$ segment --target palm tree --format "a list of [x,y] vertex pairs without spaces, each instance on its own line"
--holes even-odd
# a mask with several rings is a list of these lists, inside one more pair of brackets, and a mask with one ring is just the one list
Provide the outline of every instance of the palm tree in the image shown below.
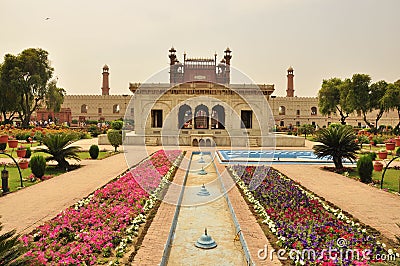
[[[13,230],[0,235],[0,266],[7,265],[15,266],[20,265],[26,265],[28,259],[20,256],[26,252],[26,250],[22,243],[19,239],[20,236],[15,234],[16,230]],[[0,222],[0,232],[3,227]]]
[[68,168],[70,165],[67,159],[74,159],[80,162],[80,159],[77,153],[80,147],[74,146],[69,146],[76,138],[71,134],[57,133],[59,134],[53,134],[47,135],[43,140],[43,144],[48,147],[45,149],[39,149],[36,151],[46,153],[52,155],[48,157],[47,156],[46,161],[53,161],[51,160],[57,161],[59,168],[64,169]]
[[343,169],[342,159],[346,158],[352,161],[356,159],[356,152],[360,149],[356,142],[355,143],[356,136],[353,130],[350,126],[342,125],[335,125],[318,131],[316,141],[317,141],[323,144],[313,146],[314,152],[318,158],[327,157],[332,158],[336,169]]

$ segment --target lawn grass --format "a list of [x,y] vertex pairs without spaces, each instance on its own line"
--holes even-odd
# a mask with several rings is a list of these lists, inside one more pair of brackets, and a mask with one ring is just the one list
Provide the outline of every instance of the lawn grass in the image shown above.
[[[100,151],[97,160],[100,160],[114,155],[118,153],[117,151],[117,153],[113,151]],[[82,160],[87,159],[91,159],[89,152],[85,151],[86,152],[79,152],[78,154],[81,159]]]
[[[389,191],[399,192],[399,184],[400,170],[392,169],[394,168],[390,168],[386,171],[383,184],[383,188],[386,189],[391,190]],[[373,171],[372,179],[377,181],[381,181],[383,171],[381,172]],[[356,169],[355,171],[349,172],[349,177],[359,179],[359,175]],[[378,185],[379,187],[380,189],[380,185]]]
[[[13,166],[7,166],[6,168],[9,172],[9,181],[8,179],[10,192],[14,192],[20,188],[20,178],[19,173],[17,167]],[[23,187],[28,187],[32,185],[34,185],[42,181],[38,180],[37,180],[33,182],[29,181],[29,177],[32,173],[30,168],[26,168],[28,169],[21,169],[22,179],[23,177]],[[54,166],[47,166],[46,168],[45,175],[49,175],[56,176],[65,173],[65,171],[63,170],[58,169]]]
[[[100,151],[97,160],[100,160],[116,154],[115,152],[109,151]],[[91,158],[89,152],[87,151],[81,151],[83,152],[78,152],[78,155],[81,160],[89,159]],[[50,156],[49,154],[42,152],[34,152],[33,151],[32,156],[36,156],[40,155],[44,157],[45,158]]]

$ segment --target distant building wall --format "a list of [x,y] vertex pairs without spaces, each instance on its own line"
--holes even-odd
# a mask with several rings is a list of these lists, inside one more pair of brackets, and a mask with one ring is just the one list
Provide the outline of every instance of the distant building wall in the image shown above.
[[125,114],[129,117],[131,115],[133,116],[133,107],[130,107],[129,105],[132,95],[66,95],[62,107],[71,109],[72,120],[77,120],[81,122],[89,120],[97,120],[110,121],[115,120],[120,118],[124,118]]

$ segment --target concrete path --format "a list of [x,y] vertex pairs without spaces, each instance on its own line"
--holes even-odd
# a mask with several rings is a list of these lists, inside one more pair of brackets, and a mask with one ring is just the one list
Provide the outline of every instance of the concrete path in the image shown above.
[[400,235],[400,228],[395,224],[400,222],[400,197],[398,196],[378,189],[335,173],[321,170],[320,166],[302,165],[273,165],[273,167],[323,198],[356,217],[363,223],[373,227],[379,231],[387,238],[394,239],[394,235]]
[[161,203],[157,212],[135,257],[134,258],[133,265],[147,266],[160,265],[167,240],[172,223],[178,200],[188,165],[188,161],[190,160],[191,153],[187,152],[184,159],[181,164],[176,173],[174,179]]

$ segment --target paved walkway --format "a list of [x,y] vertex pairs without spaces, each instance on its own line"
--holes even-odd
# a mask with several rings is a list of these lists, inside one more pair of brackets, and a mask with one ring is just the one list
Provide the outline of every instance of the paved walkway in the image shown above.
[[320,169],[320,166],[304,165],[273,165],[273,167],[298,182],[303,186],[359,219],[363,223],[373,227],[379,231],[387,238],[394,239],[394,235],[400,235],[400,228],[395,224],[400,222],[400,196],[386,192],[341,175],[326,171]]
[[174,178],[173,183],[169,188],[152,222],[142,243],[138,252],[134,258],[133,265],[143,265],[148,266],[158,265],[161,263],[165,245],[168,237],[179,196],[188,164],[188,160],[190,160],[191,153],[187,152],[184,159],[181,163],[181,165],[178,169]]

